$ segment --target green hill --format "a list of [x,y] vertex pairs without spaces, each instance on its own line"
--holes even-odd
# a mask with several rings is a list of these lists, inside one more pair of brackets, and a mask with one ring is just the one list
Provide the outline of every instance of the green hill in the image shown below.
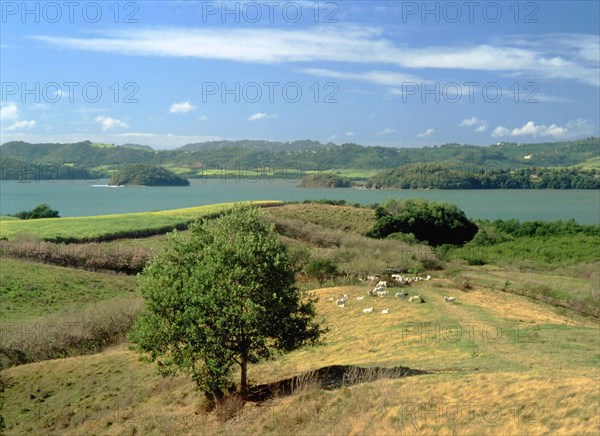
[[118,171],[113,174],[108,183],[109,185],[118,186],[189,186],[190,184],[188,180],[164,168],[145,164],[132,164],[125,167],[122,171]]
[[534,167],[511,170],[491,167],[483,168],[468,164],[458,164],[447,163],[406,164],[393,169],[383,171],[368,179],[365,185],[369,188],[382,189],[500,189],[600,189],[600,173],[595,170],[585,170],[578,168],[540,168]]
[[122,146],[100,146],[89,141],[85,141],[69,144],[32,144],[20,141],[6,142],[0,148],[0,160],[14,159],[32,164],[45,163],[61,164],[70,163],[90,169],[95,168],[110,171],[127,164],[142,163],[170,168],[177,168],[177,172],[187,177],[203,177],[207,170],[229,171],[251,168],[268,168],[278,178],[292,169],[306,172],[340,170],[385,170],[408,164],[443,163],[457,166],[468,165],[482,169],[517,169],[535,167],[570,167],[584,165],[597,159],[600,154],[600,138],[587,138],[579,140],[532,144],[500,143],[488,146],[462,145],[453,143],[420,148],[382,147],[369,147],[351,143],[339,145],[308,140],[285,142],[260,141],[256,140],[218,141],[190,144],[174,150],[152,150],[144,146],[129,144]]

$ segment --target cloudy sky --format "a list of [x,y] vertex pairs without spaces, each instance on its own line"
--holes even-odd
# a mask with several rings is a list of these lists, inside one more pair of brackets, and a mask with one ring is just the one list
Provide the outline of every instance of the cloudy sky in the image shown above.
[[262,139],[288,141],[299,139],[409,147],[455,142],[485,145],[502,141],[543,142],[599,135],[600,79],[599,1],[482,2],[302,2],[147,2],[2,2],[1,51],[2,102],[1,111],[1,142],[21,139],[32,142],[72,142],[87,139],[100,142],[149,144],[157,148],[173,148],[191,142],[218,139]]

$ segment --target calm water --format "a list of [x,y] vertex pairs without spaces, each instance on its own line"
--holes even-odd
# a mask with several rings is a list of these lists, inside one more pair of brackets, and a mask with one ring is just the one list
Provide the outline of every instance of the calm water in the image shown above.
[[0,216],[30,209],[43,202],[48,203],[63,216],[78,216],[171,209],[215,203],[245,200],[271,200],[300,201],[308,199],[344,199],[352,203],[370,204],[384,201],[388,198],[422,198],[453,203],[459,206],[471,218],[503,219],[514,218],[521,220],[552,220],[573,218],[580,223],[600,223],[600,192],[589,190],[453,190],[410,191],[394,190],[379,191],[352,189],[319,189],[297,188],[297,181],[270,180],[250,181],[190,179],[191,187],[111,188],[103,186],[108,180],[82,181],[45,181],[26,183],[11,181],[0,181]]

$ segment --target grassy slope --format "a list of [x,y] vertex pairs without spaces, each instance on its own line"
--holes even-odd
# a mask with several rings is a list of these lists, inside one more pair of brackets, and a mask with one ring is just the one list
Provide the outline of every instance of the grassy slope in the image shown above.
[[373,210],[364,208],[356,208],[348,206],[335,206],[312,203],[306,204],[293,204],[280,207],[274,207],[267,210],[269,215],[276,217],[295,219],[316,224],[328,228],[338,229],[363,234],[370,230],[375,222],[375,214]]
[[[70,217],[49,219],[8,221],[0,221],[0,238],[13,239],[19,235],[27,234],[41,240],[92,240],[105,237],[115,237],[119,235],[129,235],[137,233],[149,233],[153,231],[166,230],[189,223],[201,217],[221,212],[232,206],[233,202],[195,207],[163,211],[107,215],[86,217]],[[263,206],[277,204],[281,202],[260,201],[251,203]]]
[[[365,294],[366,287],[331,288],[319,290],[318,312],[332,327],[324,345],[300,350],[275,361],[251,366],[249,375],[254,383],[269,382],[330,364],[400,365],[429,370],[433,374],[397,380],[383,380],[327,391],[309,386],[289,397],[274,399],[262,404],[247,403],[235,419],[223,424],[199,411],[199,398],[188,378],[163,379],[153,374],[152,366],[138,360],[134,353],[121,346],[96,355],[50,361],[16,367],[2,372],[7,381],[5,413],[9,434],[54,432],[119,434],[150,433],[288,434],[293,433],[341,434],[345,433],[406,434],[536,434],[547,432],[566,434],[595,433],[600,427],[598,387],[598,326],[582,319],[565,317],[552,308],[531,302],[522,297],[477,288],[467,294],[454,289],[451,281],[440,277],[414,286],[409,292],[423,294],[428,304],[411,304],[390,298],[357,301],[356,296]],[[351,294],[348,307],[341,309],[326,300],[339,292]],[[444,304],[442,295],[456,295],[458,304]],[[361,308],[374,305],[377,312],[366,316]],[[430,322],[428,333],[418,334],[417,328]],[[385,307],[390,308],[390,315],[381,315],[380,310]],[[429,407],[429,412],[419,411],[419,407]]]
[[119,297],[129,296],[135,294],[136,278],[132,276],[99,273],[4,258],[1,260],[0,275],[0,321],[10,321],[26,319],[79,307],[86,304]]

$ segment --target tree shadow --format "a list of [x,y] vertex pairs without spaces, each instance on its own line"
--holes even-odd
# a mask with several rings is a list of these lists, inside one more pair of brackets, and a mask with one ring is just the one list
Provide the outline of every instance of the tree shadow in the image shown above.
[[404,367],[370,367],[366,368],[352,365],[332,365],[309,371],[299,375],[275,382],[253,386],[249,388],[245,396],[246,401],[261,402],[273,398],[291,395],[310,386],[315,386],[327,390],[331,390],[363,383],[371,382],[383,379],[393,379],[416,375],[429,374],[426,371]]

